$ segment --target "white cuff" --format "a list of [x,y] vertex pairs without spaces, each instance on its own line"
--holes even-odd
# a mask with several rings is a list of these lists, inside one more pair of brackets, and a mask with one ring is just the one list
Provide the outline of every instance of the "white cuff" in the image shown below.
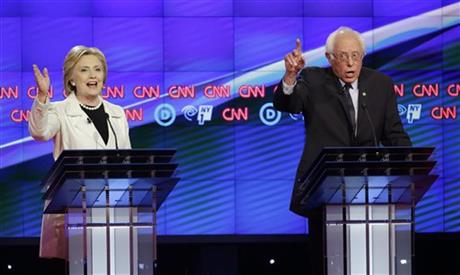
[[45,98],[45,102],[43,103],[38,100],[38,95],[36,98],[35,96],[34,102],[39,108],[44,109],[49,107],[50,105],[50,100],[48,96]]
[[295,85],[297,84],[297,81],[293,82],[295,83],[291,85],[285,83],[284,79],[282,82],[283,84],[283,92],[285,95],[289,95],[293,93]]

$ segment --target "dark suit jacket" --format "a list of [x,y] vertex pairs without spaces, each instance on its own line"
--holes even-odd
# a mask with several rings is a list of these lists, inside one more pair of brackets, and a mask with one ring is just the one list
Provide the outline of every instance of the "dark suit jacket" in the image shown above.
[[377,142],[387,146],[410,146],[411,142],[402,125],[397,109],[396,97],[392,80],[387,76],[379,72],[363,67],[358,80],[358,88],[359,92],[358,103],[357,136],[353,137],[353,131],[341,85],[331,68],[324,68],[310,67],[302,70],[295,86],[293,94],[287,96],[283,92],[283,81],[279,84],[273,99],[274,106],[277,110],[292,113],[303,113],[305,119],[306,141],[301,159],[297,170],[295,182],[291,199],[291,211],[304,215],[299,208],[300,196],[298,188],[308,169],[323,147],[330,146],[346,147],[351,146],[374,146],[372,130],[363,105],[367,106],[369,114],[374,126]]

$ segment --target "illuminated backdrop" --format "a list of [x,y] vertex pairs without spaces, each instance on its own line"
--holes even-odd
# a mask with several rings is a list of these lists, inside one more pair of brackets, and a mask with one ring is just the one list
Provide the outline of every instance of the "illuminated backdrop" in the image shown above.
[[181,180],[159,213],[159,234],[297,234],[307,232],[306,220],[287,211],[296,166],[304,143],[304,133],[302,116],[277,113],[270,104],[274,87],[283,75],[283,55],[295,48],[295,38],[300,37],[308,65],[326,66],[323,45],[328,34],[342,25],[347,25],[363,33],[367,44],[365,65],[384,71],[393,78],[399,103],[399,110],[406,129],[417,146],[435,146],[438,163],[435,172],[441,176],[417,207],[417,232],[460,231],[460,150],[456,139],[460,131],[457,120],[460,67],[460,5],[453,1],[431,1],[361,0],[357,1],[249,0],[234,0],[68,1],[0,1],[0,237],[39,236],[42,207],[39,184],[52,162],[52,143],[39,143],[30,138],[27,129],[27,115],[36,91],[33,85],[32,64],[49,67],[52,84],[52,100],[62,100],[62,64],[66,53],[73,46],[79,44],[98,47],[107,55],[109,70],[108,80],[104,95],[110,101],[125,107],[131,128],[132,145],[136,148],[177,148]]

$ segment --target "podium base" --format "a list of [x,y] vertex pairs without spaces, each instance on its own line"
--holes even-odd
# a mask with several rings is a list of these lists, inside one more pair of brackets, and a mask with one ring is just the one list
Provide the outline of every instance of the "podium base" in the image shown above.
[[412,274],[413,250],[413,232],[412,228],[413,222],[411,207],[407,205],[390,205],[326,205],[325,224],[326,247],[325,265],[328,275],[365,274],[379,274],[408,275]]
[[156,274],[156,239],[154,219],[152,211],[142,212],[135,208],[93,208],[88,210],[85,219],[81,209],[69,209],[67,216],[67,230],[69,245],[69,268],[69,275],[85,274],[87,275],[106,274],[152,275]]

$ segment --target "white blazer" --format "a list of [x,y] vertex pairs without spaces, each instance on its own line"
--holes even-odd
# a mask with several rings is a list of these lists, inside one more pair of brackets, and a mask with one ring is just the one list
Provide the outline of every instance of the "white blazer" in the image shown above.
[[[71,93],[65,100],[53,103],[47,102],[44,104],[35,99],[32,108],[29,118],[29,131],[32,137],[36,140],[46,141],[53,138],[54,142],[54,150],[53,155],[56,160],[61,152],[68,149],[115,149],[115,138],[109,125],[109,137],[107,145],[104,142],[93,123],[92,124],[87,115],[81,108],[75,94]],[[108,115],[117,136],[118,146],[119,149],[130,149],[131,145],[129,135],[129,129],[126,117],[124,111],[120,106],[109,103],[101,98],[103,102],[105,111]]]
[[[81,108],[75,95],[72,93],[65,100],[52,103],[48,101],[44,104],[35,99],[29,118],[29,131],[33,138],[37,140],[47,141],[52,138],[54,142],[54,150],[53,155],[56,160],[63,150],[72,149],[115,149],[115,137],[109,125],[109,137],[107,146],[94,125],[89,119],[87,115]],[[42,224],[40,244],[40,257],[49,258],[67,258],[67,242],[65,234],[65,216],[62,214],[44,214],[42,220]],[[131,149],[129,134],[129,129],[125,113],[121,107],[110,103],[102,99],[105,111],[109,116],[110,121],[116,133],[119,149]],[[45,206],[49,203],[50,202],[45,202]]]

